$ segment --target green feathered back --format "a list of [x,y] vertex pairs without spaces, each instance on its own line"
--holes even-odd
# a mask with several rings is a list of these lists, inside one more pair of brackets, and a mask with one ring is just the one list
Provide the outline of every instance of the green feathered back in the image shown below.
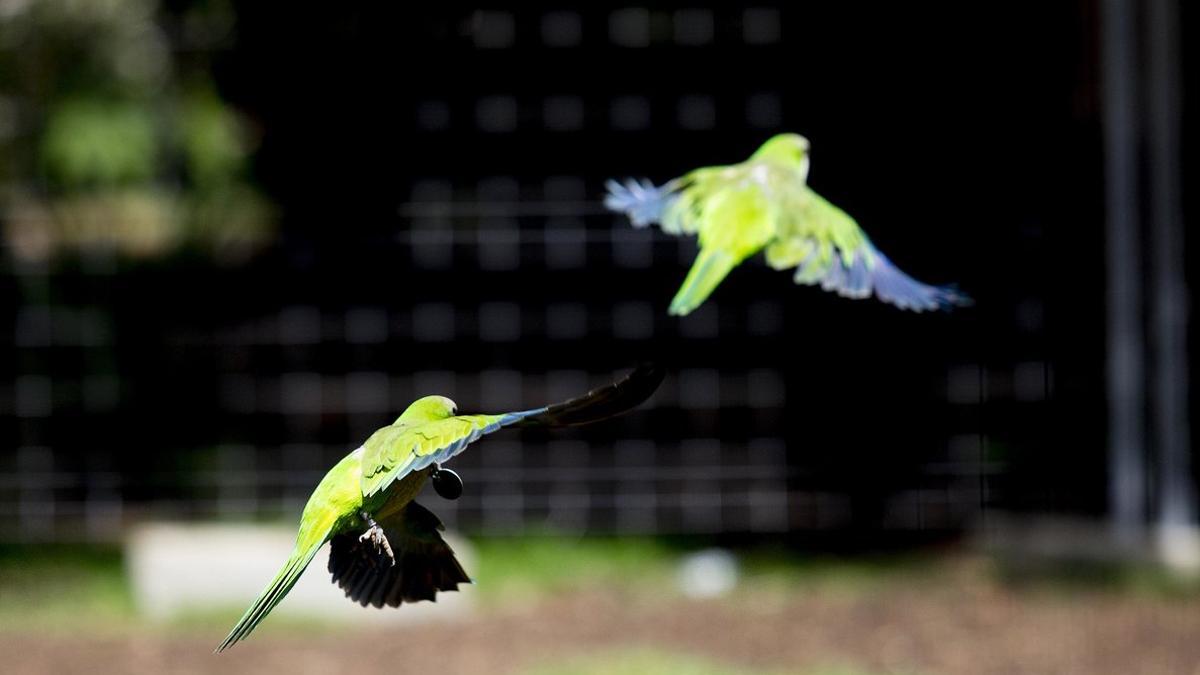
[[807,183],[810,162],[808,141],[797,134],[779,134],[762,145],[748,160],[739,164],[698,168],[657,188],[647,181],[609,182],[608,208],[629,214],[636,227],[658,221],[663,231],[673,235],[694,234],[699,236],[700,252],[670,307],[670,314],[686,315],[700,305],[736,265],[764,249],[769,265],[776,269],[796,269],[793,280],[802,284],[819,284],[822,288],[853,299],[873,295],[900,308],[922,311],[969,304],[969,299],[951,287],[933,287],[914,280],[889,262],[873,245],[852,217],[813,191]]

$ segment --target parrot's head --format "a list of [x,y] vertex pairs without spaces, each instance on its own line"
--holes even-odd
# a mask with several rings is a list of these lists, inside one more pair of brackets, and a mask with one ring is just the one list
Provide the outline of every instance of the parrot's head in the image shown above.
[[458,407],[450,398],[435,395],[421,398],[411,404],[398,419],[397,423],[417,424],[445,419],[454,416]]
[[752,155],[751,160],[766,160],[790,166],[803,171],[806,175],[809,162],[809,153],[810,145],[808,139],[798,134],[790,133],[784,133],[771,137]]

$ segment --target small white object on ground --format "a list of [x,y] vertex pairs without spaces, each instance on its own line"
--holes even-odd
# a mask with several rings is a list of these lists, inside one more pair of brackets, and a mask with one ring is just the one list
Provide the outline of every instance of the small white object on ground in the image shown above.
[[736,588],[739,580],[739,565],[735,556],[729,550],[713,548],[700,551],[688,555],[681,561],[677,575],[677,583],[680,590],[685,596],[698,599],[719,597],[728,594]]
[[1165,565],[1173,572],[1181,576],[1192,578],[1200,577],[1200,529],[1190,524],[1168,525],[1158,526],[1157,535],[1158,553]]

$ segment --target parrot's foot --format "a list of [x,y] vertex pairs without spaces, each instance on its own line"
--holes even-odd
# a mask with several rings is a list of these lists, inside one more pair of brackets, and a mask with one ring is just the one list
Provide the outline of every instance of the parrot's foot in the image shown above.
[[390,566],[395,566],[395,557],[389,542],[383,530],[365,511],[359,514],[365,520],[369,527],[359,538],[359,542],[369,542],[381,557],[385,555],[389,561]]

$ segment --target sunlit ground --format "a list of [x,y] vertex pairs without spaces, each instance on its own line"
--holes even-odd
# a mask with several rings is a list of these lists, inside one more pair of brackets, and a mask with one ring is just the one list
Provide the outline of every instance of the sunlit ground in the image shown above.
[[1038,673],[1135,674],[1200,673],[1200,597],[1194,589],[1139,570],[1065,570],[1065,574],[1016,582],[990,562],[960,554],[869,559],[813,558],[762,549],[739,553],[743,575],[736,591],[716,599],[690,599],[680,592],[675,576],[687,546],[658,540],[541,537],[475,541],[478,610],[449,621],[367,630],[271,617],[249,641],[220,656],[210,653],[241,609],[163,623],[149,623],[136,616],[118,550],[34,547],[0,549],[0,654],[4,654],[3,672],[223,673],[307,672],[474,673],[533,675],[584,675],[616,673],[856,675],[962,673]]

